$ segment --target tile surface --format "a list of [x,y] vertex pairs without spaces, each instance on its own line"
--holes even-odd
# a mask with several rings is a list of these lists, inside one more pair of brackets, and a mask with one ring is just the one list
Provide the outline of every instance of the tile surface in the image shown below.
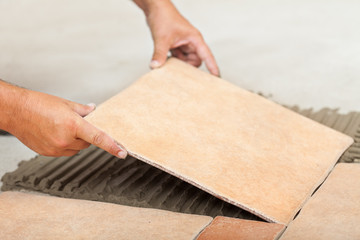
[[117,239],[180,239],[188,240],[195,238],[203,228],[211,222],[212,217],[176,213],[154,209],[137,208],[98,202],[79,200],[67,199],[14,192],[5,192],[0,195],[0,239],[5,240],[44,239],[102,239],[106,240]]
[[275,223],[269,223],[231,218],[225,217],[216,217],[209,226],[207,226],[199,236],[196,240],[227,240],[231,239],[252,240],[272,240],[276,239],[281,234],[285,227],[284,225]]
[[168,172],[222,199],[247,210],[269,221],[284,223],[288,223],[317,186],[321,183],[346,148],[353,142],[351,138],[299,115],[259,96],[241,89],[223,80],[210,75],[175,59],[170,59],[163,68],[152,71],[123,91],[104,103],[88,116],[87,120],[106,132],[125,146],[131,155]]
[[360,164],[355,164],[339,163],[334,169],[324,183],[305,205],[297,217],[289,226],[280,240],[304,239],[325,240],[336,240],[351,240],[360,239],[360,230],[359,226],[360,218],[360,207],[359,203],[360,197]]

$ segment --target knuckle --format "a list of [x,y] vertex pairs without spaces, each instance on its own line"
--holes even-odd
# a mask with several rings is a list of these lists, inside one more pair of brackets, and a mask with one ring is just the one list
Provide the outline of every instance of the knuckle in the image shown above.
[[202,38],[202,35],[200,31],[196,29],[195,29],[193,33],[195,35]]
[[68,118],[66,122],[65,123],[65,128],[72,133],[76,133],[78,126],[77,121],[75,119],[71,118],[69,120]]
[[98,132],[94,134],[92,138],[92,143],[95,145],[102,145],[104,141],[105,135],[103,132]]
[[198,38],[202,39],[203,37],[200,31],[196,29],[192,29],[189,33],[189,35],[195,37],[193,38]]
[[54,148],[55,147],[59,149],[66,149],[69,145],[70,144],[66,141],[61,139],[57,139],[54,144]]

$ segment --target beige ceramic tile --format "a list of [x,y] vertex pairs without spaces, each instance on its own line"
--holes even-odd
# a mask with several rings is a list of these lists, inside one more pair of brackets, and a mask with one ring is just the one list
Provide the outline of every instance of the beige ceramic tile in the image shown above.
[[5,192],[0,195],[0,239],[5,240],[19,240],[34,239],[38,240],[91,239],[97,240],[146,239],[151,239],[155,240],[162,239],[194,239],[203,228],[212,221],[212,217],[177,213],[154,209],[138,208],[106,203],[81,200],[68,199],[13,192]]
[[276,239],[281,234],[285,227],[284,225],[275,223],[270,223],[255,221],[245,220],[233,218],[225,217],[216,217],[212,222],[199,236],[196,240],[227,240],[231,239],[252,240],[272,240]]
[[259,96],[244,90],[229,83],[175,59],[170,59],[162,69],[153,70],[126,89],[104,103],[88,116],[87,120],[106,132],[126,147],[130,154],[146,162],[162,169],[224,200],[254,213],[267,220],[280,223],[288,223],[317,186],[326,176],[345,149],[353,142],[351,138],[297,114]]
[[305,240],[309,239],[316,240],[351,240],[360,239],[360,227],[359,229],[360,217],[360,164],[351,164],[341,163],[336,166],[328,178],[324,183],[305,205],[295,220],[289,226],[280,240],[290,240],[294,239],[301,240]]

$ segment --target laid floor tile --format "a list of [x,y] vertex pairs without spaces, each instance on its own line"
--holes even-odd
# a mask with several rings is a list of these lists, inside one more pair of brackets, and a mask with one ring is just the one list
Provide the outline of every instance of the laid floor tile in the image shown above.
[[86,119],[124,145],[131,155],[180,178],[226,201],[249,211],[269,221],[287,224],[315,189],[324,179],[346,148],[353,142],[351,138],[291,111],[262,97],[244,90],[232,84],[175,59],[170,59],[164,67],[152,71],[121,92],[98,107]]
[[62,239],[101,239],[107,240],[136,239],[194,239],[204,227],[212,221],[211,217],[178,213],[154,209],[138,208],[106,203],[82,200],[78,200],[36,195],[16,192],[5,192],[0,194],[0,239],[5,240],[20,240],[29,239],[46,240],[51,239],[55,240]]
[[130,206],[162,209],[169,211],[211,216],[226,216],[254,220],[260,220],[258,217],[244,210],[223,201],[172,175],[132,157],[120,159],[94,146],[92,146],[71,157],[53,157],[39,156],[28,161],[22,161],[18,169],[11,173],[7,174],[2,178],[3,182],[2,191],[17,191],[21,189],[40,192],[62,197],[107,202]]
[[318,190],[308,201],[293,222],[291,222],[281,239],[282,240],[290,240],[294,239],[303,240],[307,239],[320,240],[343,240],[347,239],[351,240],[360,239],[360,230],[359,226],[360,220],[360,164],[354,164],[339,163],[334,169],[322,186]]
[[252,240],[272,240],[276,239],[281,234],[285,227],[284,225],[275,223],[270,223],[232,218],[226,217],[216,217],[209,226],[207,226],[199,236],[196,240],[227,240],[231,239]]

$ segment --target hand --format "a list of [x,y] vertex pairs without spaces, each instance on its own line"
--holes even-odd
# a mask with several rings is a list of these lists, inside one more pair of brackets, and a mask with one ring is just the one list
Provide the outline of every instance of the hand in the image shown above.
[[199,67],[203,61],[208,69],[213,75],[219,76],[219,70],[214,57],[199,31],[194,27],[181,15],[170,1],[166,0],[157,1],[139,0],[135,0],[135,3],[144,10],[148,25],[149,25],[154,43],[154,51],[150,67],[155,68],[162,66],[166,61],[168,52],[171,51],[172,56],[176,57],[194,66]]
[[[120,158],[125,158],[127,154],[112,138],[92,125],[82,118],[94,110],[95,104],[84,105],[73,102],[54,96],[24,89],[9,85],[6,87],[11,88],[12,96],[5,98],[5,105],[8,98],[8,105],[11,104],[11,108],[7,108],[7,112],[12,119],[7,125],[6,130],[11,133],[31,149],[45,156],[71,156],[88,147],[93,144]],[[2,86],[0,84],[0,91]]]

